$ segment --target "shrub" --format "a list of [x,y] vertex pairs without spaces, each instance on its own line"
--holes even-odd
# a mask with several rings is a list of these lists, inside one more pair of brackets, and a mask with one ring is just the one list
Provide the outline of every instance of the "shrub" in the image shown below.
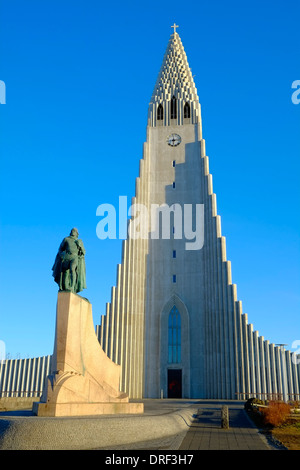
[[262,410],[264,421],[265,424],[273,426],[273,427],[282,425],[287,419],[289,417],[291,409],[290,405],[286,403],[282,402],[275,401],[271,401],[268,407]]

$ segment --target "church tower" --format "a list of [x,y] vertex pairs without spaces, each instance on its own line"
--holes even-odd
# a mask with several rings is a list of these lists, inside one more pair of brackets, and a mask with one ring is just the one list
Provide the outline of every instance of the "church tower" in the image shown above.
[[264,340],[247,321],[247,315],[243,314],[241,302],[237,300],[236,286],[232,284],[230,263],[226,257],[226,244],[221,232],[220,218],[217,214],[216,200],[202,133],[201,110],[196,88],[183,45],[174,25],[174,32],[170,37],[149,106],[147,136],[140,165],[139,176],[136,181],[136,194],[132,201],[132,219],[129,226],[139,219],[140,231],[134,231],[123,243],[122,263],[118,266],[116,286],[112,288],[111,300],[98,328],[98,338],[104,350],[111,359],[122,366],[121,389],[134,398],[152,398],[167,397],[236,399],[278,393],[299,393],[299,365],[293,362],[290,354]]

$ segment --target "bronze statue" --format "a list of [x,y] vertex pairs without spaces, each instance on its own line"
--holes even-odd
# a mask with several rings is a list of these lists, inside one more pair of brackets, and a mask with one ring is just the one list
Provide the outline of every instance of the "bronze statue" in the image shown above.
[[69,234],[62,242],[59,248],[53,267],[52,266],[54,280],[59,286],[59,291],[70,291],[76,293],[80,292],[86,288],[86,272],[84,255],[85,257],[85,251],[82,240],[78,239],[78,230],[74,227]]

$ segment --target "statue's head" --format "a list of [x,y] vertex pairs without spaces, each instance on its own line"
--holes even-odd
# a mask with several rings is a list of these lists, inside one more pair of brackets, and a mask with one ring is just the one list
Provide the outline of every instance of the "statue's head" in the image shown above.
[[74,238],[78,238],[79,233],[77,228],[72,228],[71,233],[70,231],[70,235],[76,237]]

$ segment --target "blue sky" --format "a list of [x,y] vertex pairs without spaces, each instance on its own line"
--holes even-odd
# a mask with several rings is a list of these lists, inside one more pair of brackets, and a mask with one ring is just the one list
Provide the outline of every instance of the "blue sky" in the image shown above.
[[121,240],[100,241],[96,235],[96,208],[103,203],[117,204],[119,195],[133,196],[146,134],[148,105],[172,29],[171,25],[176,22],[195,80],[202,109],[203,130],[223,233],[227,242],[227,258],[232,262],[232,276],[249,321],[260,334],[274,343],[286,343],[291,350],[293,341],[300,339],[299,303],[300,255],[299,242],[300,106],[292,103],[292,82],[300,79],[299,60],[299,1],[194,1],[184,6],[180,1],[116,2],[50,0],[36,1],[2,0],[0,5],[0,79],[6,83],[6,104],[0,107],[1,128],[0,133],[1,168],[0,181],[0,337],[11,357],[30,357],[53,353],[57,287],[51,275],[51,269],[59,244],[74,225],[78,228],[86,248],[87,282],[88,288],[83,294],[92,302],[94,322],[98,324],[116,280],[116,266],[121,260]]

